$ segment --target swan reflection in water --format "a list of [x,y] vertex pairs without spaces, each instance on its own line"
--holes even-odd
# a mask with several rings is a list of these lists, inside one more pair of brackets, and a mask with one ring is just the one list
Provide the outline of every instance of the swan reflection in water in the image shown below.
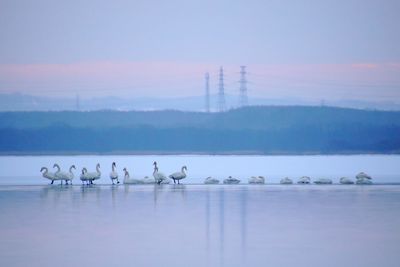
[[[218,190],[219,191],[207,188],[204,201],[205,205],[205,250],[207,254],[207,260],[211,262],[216,255],[219,258],[220,266],[224,266],[225,259],[228,259],[230,253],[232,253],[231,249],[226,249],[225,238],[227,225],[232,227],[232,217],[238,219],[233,221],[237,221],[240,225],[237,235],[240,242],[240,251],[243,263],[246,261],[246,256],[245,252],[247,248],[246,236],[247,234],[247,204],[248,192],[247,188],[241,188],[240,190],[239,203],[231,202],[231,192],[223,187]],[[213,234],[213,228],[217,232]],[[216,246],[219,249],[211,249]],[[230,239],[232,238],[231,233],[229,233]],[[237,208],[234,205],[240,204]],[[231,244],[227,244],[229,248]],[[217,215],[214,218],[213,214]],[[212,254],[217,252],[217,255]],[[228,222],[226,219],[228,217]]]

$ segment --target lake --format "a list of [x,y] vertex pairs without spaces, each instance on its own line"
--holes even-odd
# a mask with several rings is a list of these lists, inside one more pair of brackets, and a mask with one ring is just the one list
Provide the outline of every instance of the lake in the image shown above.
[[[400,246],[400,190],[399,180],[400,156],[370,156],[128,156],[65,156],[0,157],[1,166],[0,184],[0,266],[202,266],[398,266],[400,261],[398,250]],[[152,160],[158,160],[161,171],[168,173],[178,170],[181,165],[187,165],[189,174],[183,185],[111,185],[108,176],[112,161],[116,161],[119,172],[124,166],[139,177],[152,174]],[[78,178],[72,186],[48,185],[48,181],[40,176],[40,166],[52,166],[57,161],[64,169],[73,163],[79,168],[93,166],[100,161],[104,175],[97,185],[82,186]],[[296,179],[303,175],[332,178],[336,183],[342,175],[352,177],[361,170],[373,176],[376,185],[369,186],[353,185],[283,185],[276,184],[283,175]],[[201,185],[207,175],[222,178],[233,175],[244,180],[251,175],[266,175],[268,185]]]

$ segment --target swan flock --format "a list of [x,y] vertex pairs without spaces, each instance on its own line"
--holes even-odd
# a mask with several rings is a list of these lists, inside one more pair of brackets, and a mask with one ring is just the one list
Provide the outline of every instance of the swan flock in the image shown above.
[[[152,177],[146,176],[142,178],[132,178],[127,168],[123,168],[123,184],[168,184],[172,181],[176,184],[180,184],[180,181],[187,177],[187,166],[182,166],[180,170],[169,175],[168,176],[161,172],[156,161],[154,161]],[[75,165],[71,165],[67,171],[62,171],[59,165],[56,163],[52,166],[57,170],[54,172],[50,172],[47,167],[42,167],[40,171],[42,173],[42,177],[50,180],[52,185],[56,181],[65,182],[66,185],[72,184],[72,180],[75,178],[73,170],[76,170]],[[95,171],[89,172],[86,167],[82,168],[81,173],[79,177],[82,183],[82,184],[91,185],[97,180],[101,179],[100,163],[96,164]],[[363,172],[359,172],[355,177],[355,181],[347,177],[341,177],[339,180],[339,184],[347,185],[351,184],[368,185],[373,184],[371,176]],[[109,175],[112,184],[115,185],[120,183],[116,163],[112,162],[111,167],[111,171]],[[251,176],[248,180],[248,184],[265,184],[267,179],[263,176]],[[222,180],[222,184],[227,184],[232,185],[241,183],[241,180],[232,176],[228,176],[227,178]],[[324,185],[333,184],[332,180],[328,178],[319,178],[313,181],[313,183],[319,185]],[[297,180],[297,184],[311,184],[312,182],[310,177],[306,176],[302,176]],[[210,176],[204,180],[204,184],[220,184],[220,180]],[[285,185],[294,184],[294,181],[288,177],[286,177],[280,180],[280,184]]]

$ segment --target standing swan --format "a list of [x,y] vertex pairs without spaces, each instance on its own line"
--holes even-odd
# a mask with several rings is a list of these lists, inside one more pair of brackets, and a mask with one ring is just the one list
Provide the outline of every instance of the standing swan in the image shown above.
[[176,179],[178,182],[178,184],[180,184],[179,180],[186,178],[186,174],[185,169],[187,172],[187,168],[188,167],[184,166],[181,168],[181,172],[176,172],[170,175],[169,174],[169,178],[173,179],[174,183],[175,185],[176,183]]
[[153,176],[157,184],[168,184],[169,182],[169,181],[165,175],[165,174],[162,173],[158,171],[157,163],[155,160],[153,164],[154,165],[154,169]]
[[[46,167],[42,167],[40,171],[41,172],[43,177],[48,179],[51,180],[51,184],[55,183],[54,182],[54,180],[58,180],[57,179],[55,175],[55,173],[49,172],[48,173],[48,168]],[[43,171],[44,169],[44,173]]]
[[62,184],[62,180],[65,180],[65,182],[68,186],[68,181],[70,181],[72,185],[72,180],[74,177],[74,173],[73,175],[72,169],[76,169],[75,165],[73,165],[69,168],[69,172],[62,172],[58,164],[54,164],[53,167],[53,168],[57,168],[57,171],[55,172],[55,176],[59,181],[60,179]]
[[[82,174],[84,178],[85,179],[91,184],[93,184],[93,181],[101,178],[100,165],[101,164],[97,163],[96,168],[96,172],[91,172],[89,173],[87,172],[86,171],[84,175]],[[80,179],[83,181],[85,180]],[[87,169],[85,168],[84,168],[85,170]],[[83,173],[83,169],[82,172]]]
[[117,180],[118,185],[120,183],[118,179],[118,174],[115,169],[116,168],[116,164],[114,161],[112,164],[112,170],[110,174],[110,178],[112,182],[112,184],[114,184],[114,180]]
[[84,167],[82,170],[80,177],[80,179],[82,182],[83,185],[84,183],[85,181],[87,185],[88,183],[89,185],[89,180],[86,174],[87,174],[87,169]]

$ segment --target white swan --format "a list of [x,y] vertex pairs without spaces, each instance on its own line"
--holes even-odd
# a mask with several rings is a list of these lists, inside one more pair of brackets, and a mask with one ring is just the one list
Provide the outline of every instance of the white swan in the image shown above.
[[264,184],[265,182],[265,178],[262,176],[251,176],[253,177],[249,178],[248,183],[251,184]]
[[81,172],[80,177],[81,182],[82,180],[82,183],[83,185],[85,181],[88,185],[89,181],[89,177],[87,177],[87,169],[84,167]]
[[144,184],[153,184],[155,183],[155,179],[148,176],[145,176],[142,180]]
[[341,177],[340,180],[340,184],[355,184],[353,183],[355,182],[350,179],[346,177]]
[[234,178],[231,176],[227,177],[229,178],[223,180],[223,183],[226,184],[239,184],[240,182],[240,180],[236,178]]
[[40,171],[41,172],[43,177],[48,179],[51,180],[51,184],[53,184],[56,179],[57,181],[56,175],[55,177],[55,173],[51,172],[48,172],[48,168],[46,167],[42,167]]
[[372,184],[372,177],[363,172],[360,172],[360,173],[356,175],[356,184],[360,184],[367,185]]
[[280,180],[280,184],[293,184],[293,183],[292,179],[291,179],[287,177],[284,178]]
[[310,177],[306,176],[304,176],[300,178],[297,183],[300,184],[310,184],[311,180]]
[[180,172],[176,172],[170,175],[169,174],[169,178],[173,179],[175,185],[177,179],[178,183],[179,184],[180,184],[179,180],[186,178],[186,174],[185,169],[187,172],[187,168],[188,167],[184,166],[182,167]]
[[210,177],[207,177],[204,182],[204,184],[219,184],[220,181],[218,179]]
[[115,171],[116,165],[116,164],[114,161],[112,164],[112,170],[110,174],[110,178],[112,182],[112,184],[114,184],[114,180],[117,180],[118,185],[120,183],[118,179],[118,174],[116,170]]
[[153,176],[157,184],[169,184],[170,181],[167,178],[164,174],[158,171],[157,163],[155,160],[153,164],[154,165],[154,169]]
[[74,177],[74,172],[73,174],[72,169],[76,169],[75,165],[73,165],[69,168],[69,172],[65,172],[61,171],[59,165],[54,163],[53,168],[57,168],[57,171],[55,173],[55,178],[56,176],[57,180],[61,180],[61,183],[64,180],[68,186],[68,182],[69,180],[72,184],[72,180]]
[[123,170],[125,174],[124,177],[123,183],[126,184],[141,184],[145,183],[143,181],[139,179],[135,179],[131,178],[130,177],[129,173],[125,167]]
[[[93,184],[93,181],[101,178],[100,165],[101,164],[97,163],[96,168],[96,172],[85,172],[83,176],[86,181],[87,181],[91,184]],[[80,179],[83,181],[85,180]],[[84,168],[85,170],[87,169],[85,168]]]
[[313,182],[316,184],[332,184],[332,180],[328,178],[321,178],[315,181]]

